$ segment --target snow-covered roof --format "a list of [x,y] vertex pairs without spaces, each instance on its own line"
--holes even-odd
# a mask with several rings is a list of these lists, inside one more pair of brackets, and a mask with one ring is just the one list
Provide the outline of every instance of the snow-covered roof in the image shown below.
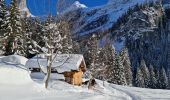
[[[55,56],[55,58],[52,64],[52,68],[56,70],[57,70],[58,73],[69,72],[75,70],[77,70],[78,72],[81,63],[83,63],[84,67],[86,68],[86,67],[83,55],[77,54],[57,54],[56,58],[54,53],[53,55],[53,59]],[[41,69],[45,72],[46,72],[47,62],[47,56],[46,58],[45,54],[40,54],[32,58],[27,61],[25,66],[28,68],[37,68],[41,67]]]

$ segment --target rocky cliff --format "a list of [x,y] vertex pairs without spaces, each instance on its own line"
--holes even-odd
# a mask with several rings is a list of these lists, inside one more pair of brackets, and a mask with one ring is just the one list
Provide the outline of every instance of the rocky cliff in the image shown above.
[[18,4],[20,13],[21,13],[21,17],[28,17],[32,16],[28,8],[27,7],[26,0],[18,0]]

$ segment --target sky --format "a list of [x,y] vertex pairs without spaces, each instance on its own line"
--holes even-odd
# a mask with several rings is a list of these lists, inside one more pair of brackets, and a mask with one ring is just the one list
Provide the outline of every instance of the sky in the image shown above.
[[[56,4],[57,0],[50,0],[50,6],[49,8],[48,5],[48,0],[27,0],[27,5],[31,13],[36,16],[44,16],[48,14],[49,12],[49,10],[54,16],[56,13]],[[107,0],[80,0],[80,3],[84,4],[88,7],[93,7],[103,5],[107,3],[109,1]],[[6,1],[9,5],[10,0],[7,0]],[[49,9],[50,7],[50,10]]]

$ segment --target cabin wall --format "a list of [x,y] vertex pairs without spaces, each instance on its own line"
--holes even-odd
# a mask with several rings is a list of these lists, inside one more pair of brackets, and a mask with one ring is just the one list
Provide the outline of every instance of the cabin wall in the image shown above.
[[83,71],[81,70],[79,71],[65,72],[64,74],[65,80],[66,82],[71,84],[74,85],[78,85],[78,86],[82,85],[82,79]]
[[74,73],[73,78],[73,84],[76,85],[80,85],[78,86],[82,85],[82,78],[83,72],[81,71]]
[[64,72],[65,81],[70,84],[74,83],[73,82],[73,76],[74,72]]

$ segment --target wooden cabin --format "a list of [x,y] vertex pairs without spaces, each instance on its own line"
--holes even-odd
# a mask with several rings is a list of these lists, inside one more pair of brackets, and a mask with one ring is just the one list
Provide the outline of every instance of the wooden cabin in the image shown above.
[[[54,73],[63,74],[64,76],[64,80],[68,83],[74,85],[76,85],[81,86],[82,84],[82,77],[84,73],[86,70],[86,66],[83,55],[75,54],[58,54],[55,59],[53,63],[52,64],[52,73]],[[33,72],[40,72],[42,69],[46,74],[47,70],[47,57],[46,59],[45,55],[41,54],[39,55],[38,55],[27,61],[26,66],[27,67]],[[41,65],[41,70],[40,68]],[[55,54],[54,55],[55,57]]]
[[81,86],[82,84],[82,77],[85,71],[85,67],[82,62],[79,67],[79,70],[74,70],[69,72],[65,72],[63,73],[65,78],[65,81],[68,83],[75,85]]

